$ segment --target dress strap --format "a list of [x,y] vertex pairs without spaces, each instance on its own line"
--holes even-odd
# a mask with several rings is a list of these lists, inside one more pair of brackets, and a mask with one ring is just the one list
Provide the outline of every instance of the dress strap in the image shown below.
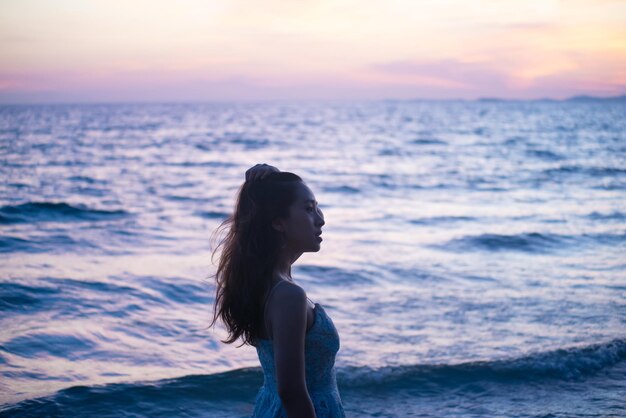
[[[281,280],[277,283],[276,283],[268,293],[265,299],[264,303],[263,320],[266,332],[267,331],[269,331],[269,328],[267,326],[267,309],[268,303],[267,303],[270,297],[274,291],[281,283],[286,282],[285,280]],[[268,332],[267,336],[270,336]]]
[[[286,280],[280,280],[279,282],[274,285],[268,294],[265,299],[264,306],[263,319],[266,332],[270,329],[267,327],[267,308],[268,304],[267,303],[270,297],[274,291],[282,282],[286,282]],[[315,305],[315,301],[314,303],[307,295],[308,300]],[[270,336],[268,332],[267,336]]]

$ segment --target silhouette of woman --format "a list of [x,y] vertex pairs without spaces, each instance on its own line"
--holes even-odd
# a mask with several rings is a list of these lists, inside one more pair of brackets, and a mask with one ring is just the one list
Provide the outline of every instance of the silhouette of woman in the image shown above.
[[239,189],[234,213],[217,228],[229,227],[228,232],[216,249],[223,247],[216,274],[216,295],[212,326],[219,317],[225,324],[230,336],[223,342],[231,343],[241,338],[244,344],[255,346],[264,374],[264,382],[256,397],[253,417],[346,417],[337,387],[334,363],[340,344],[337,330],[321,304],[312,302],[291,275],[291,265],[305,252],[320,251],[322,226],[326,223],[312,192],[300,177],[290,172],[281,172],[275,167],[265,164],[257,164],[246,171],[244,184]]

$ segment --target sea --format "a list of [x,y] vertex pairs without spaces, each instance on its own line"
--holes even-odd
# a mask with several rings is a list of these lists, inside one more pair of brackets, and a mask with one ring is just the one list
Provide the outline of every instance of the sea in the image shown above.
[[209,327],[213,308],[216,228],[232,211],[247,169],[262,162],[299,175],[313,192],[326,219],[320,251],[304,253],[292,266],[292,278],[330,315],[341,339],[335,365],[341,398],[348,417],[626,417],[626,100],[417,100],[0,105],[0,417],[250,417],[263,377],[254,347],[224,344],[224,326]]

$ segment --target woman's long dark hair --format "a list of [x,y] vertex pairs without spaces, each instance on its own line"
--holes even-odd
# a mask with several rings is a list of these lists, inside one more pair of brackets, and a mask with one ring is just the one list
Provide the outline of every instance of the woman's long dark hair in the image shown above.
[[212,262],[217,249],[222,248],[218,266],[215,274],[216,292],[211,327],[219,318],[224,323],[229,334],[227,339],[221,341],[229,344],[241,338],[244,344],[255,345],[262,329],[261,312],[262,297],[268,289],[272,280],[272,273],[277,261],[283,239],[280,232],[274,229],[271,223],[276,217],[289,218],[289,208],[296,198],[297,183],[303,180],[295,174],[288,172],[270,172],[264,179],[245,182],[239,189],[233,214],[220,224],[215,233],[226,228],[228,232],[215,248],[211,257]]

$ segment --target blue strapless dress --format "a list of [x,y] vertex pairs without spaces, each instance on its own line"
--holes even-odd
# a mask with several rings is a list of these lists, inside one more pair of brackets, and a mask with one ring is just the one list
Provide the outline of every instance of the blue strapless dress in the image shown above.
[[[319,303],[315,303],[315,320],[305,337],[305,368],[307,388],[318,418],[343,418],[345,415],[336,382],[336,376],[334,364],[336,355],[340,347],[339,335],[331,319]],[[256,349],[264,374],[264,382],[256,397],[253,418],[287,418],[277,391],[275,374],[273,342],[269,339],[258,339]]]

